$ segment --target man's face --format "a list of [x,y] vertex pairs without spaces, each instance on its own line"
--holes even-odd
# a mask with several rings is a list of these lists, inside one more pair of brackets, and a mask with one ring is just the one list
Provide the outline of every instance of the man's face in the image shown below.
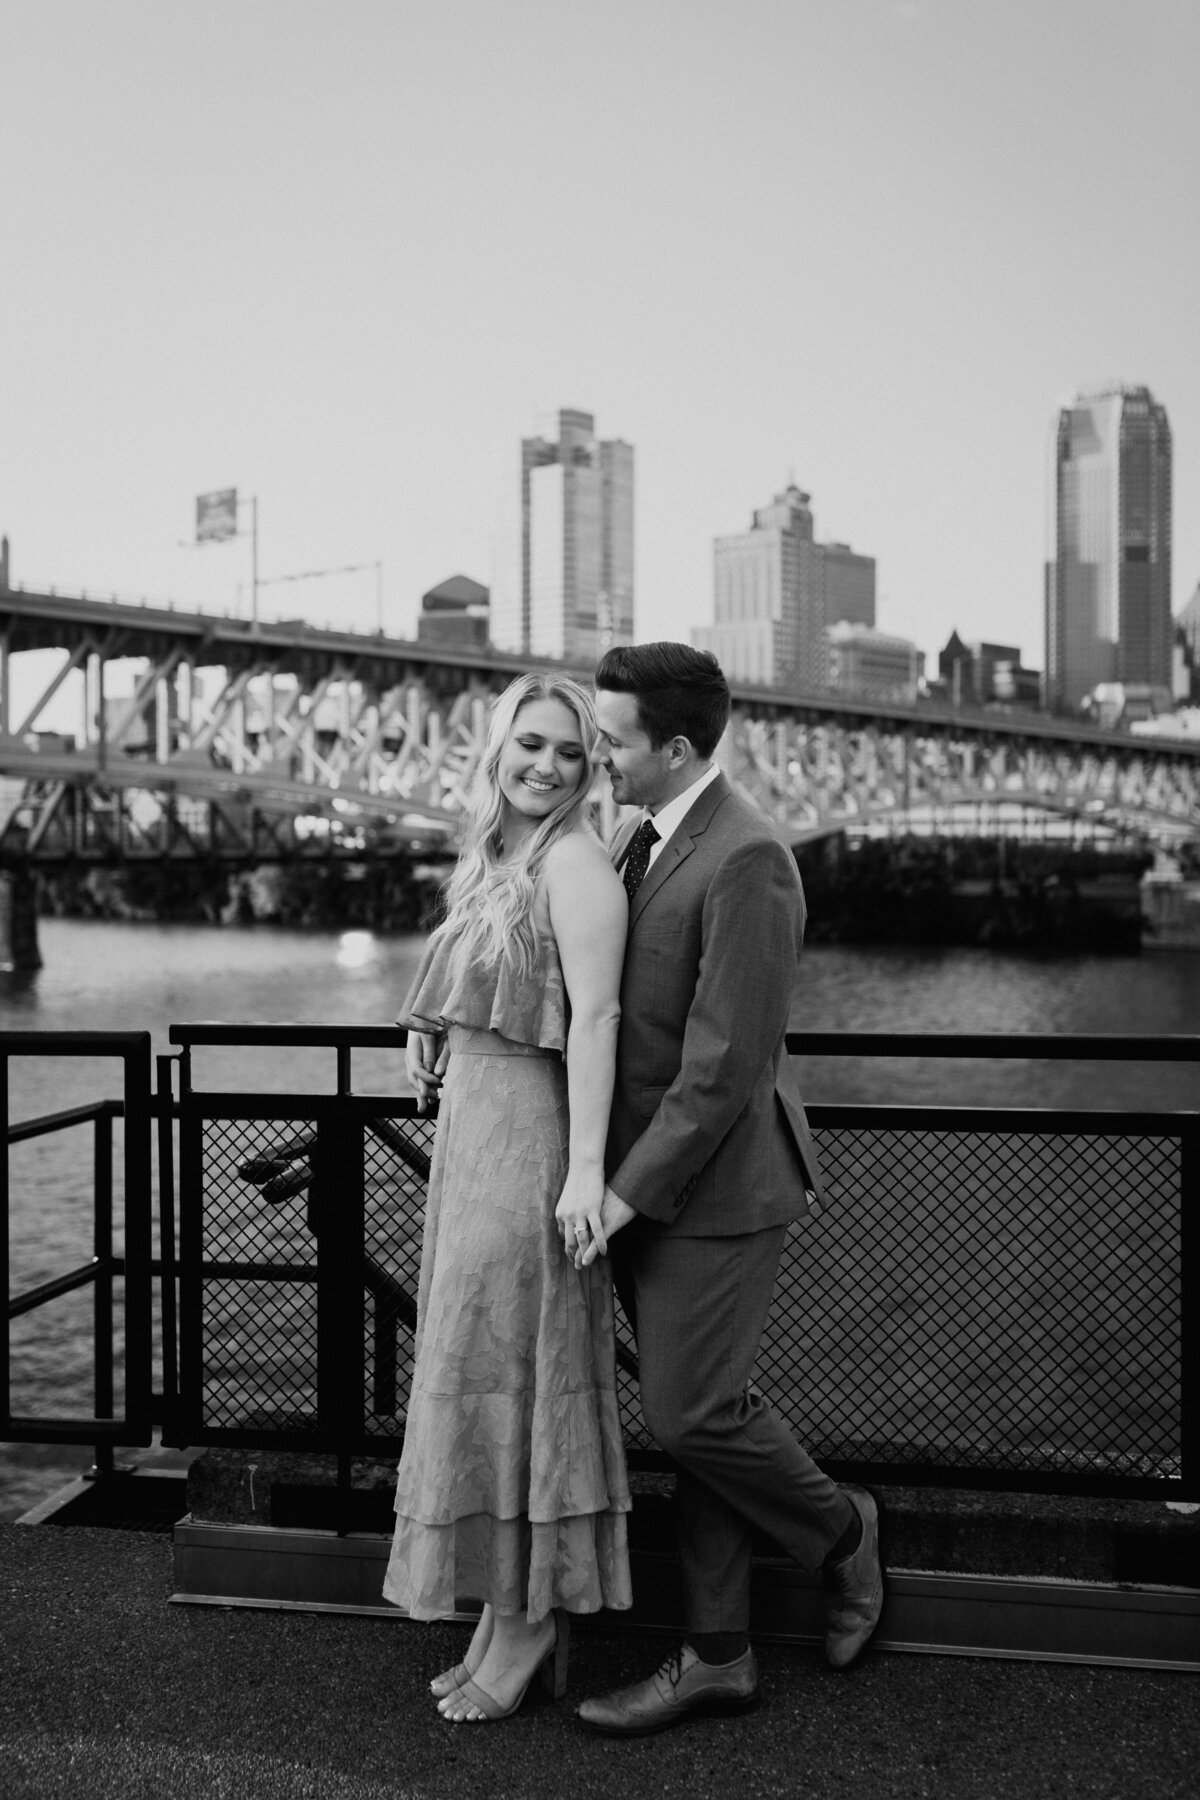
[[597,758],[611,780],[613,798],[618,805],[647,807],[656,811],[670,796],[670,742],[656,750],[651,745],[649,735],[640,724],[636,696],[599,688],[596,695],[595,708],[598,727]]

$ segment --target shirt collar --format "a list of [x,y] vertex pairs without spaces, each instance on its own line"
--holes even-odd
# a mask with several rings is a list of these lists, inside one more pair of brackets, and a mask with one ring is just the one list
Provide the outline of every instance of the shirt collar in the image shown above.
[[714,761],[707,770],[685,790],[652,815],[645,813],[643,817],[652,817],[660,842],[665,843],[675,832],[702,791],[720,775],[721,769]]

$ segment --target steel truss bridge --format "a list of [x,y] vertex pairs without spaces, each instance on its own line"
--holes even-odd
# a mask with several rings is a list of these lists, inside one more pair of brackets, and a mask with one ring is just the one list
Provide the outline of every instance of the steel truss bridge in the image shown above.
[[[516,672],[536,664],[511,656],[311,627],[299,621],[249,623],[229,616],[76,596],[0,588],[0,858],[47,862],[216,857],[238,862],[401,849],[425,854],[446,848],[483,740],[488,703]],[[1139,738],[1045,717],[876,704],[740,687],[720,759],[730,777],[795,843],[831,832],[937,832],[1133,839],[1169,847],[1200,836],[1200,745]],[[73,738],[42,729],[50,708],[74,688],[80,726]],[[19,676],[25,656],[59,651],[54,670],[33,684]],[[125,699],[112,699],[113,663],[125,664]]]

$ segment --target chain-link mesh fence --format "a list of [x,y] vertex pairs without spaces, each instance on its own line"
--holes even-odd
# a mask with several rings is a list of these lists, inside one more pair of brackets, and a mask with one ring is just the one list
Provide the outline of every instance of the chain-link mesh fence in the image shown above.
[[308,1156],[316,1134],[313,1120],[215,1119],[203,1125],[200,1338],[203,1354],[199,1418],[209,1428],[316,1431],[318,1419],[317,1241],[308,1226],[306,1204],[310,1181]]
[[758,1365],[764,1388],[820,1457],[895,1468],[948,1468],[1035,1477],[1177,1478],[1182,1454],[1181,1329],[1181,1143],[1178,1135],[1098,1135],[1094,1129],[1063,1130],[1048,1122],[1038,1131],[841,1126],[816,1131],[831,1204],[818,1222],[790,1236]]
[[[1068,1489],[1103,1483],[1146,1488],[1179,1482],[1184,1450],[1181,1208],[1186,1122],[1172,1118],[1121,1126],[1094,1115],[983,1116],[935,1129],[916,1112],[814,1107],[812,1115],[830,1201],[822,1216],[790,1232],[756,1373],[759,1385],[817,1457],[886,1479],[959,1478]],[[200,1387],[188,1406],[195,1442],[223,1432],[303,1435],[327,1448],[396,1450],[402,1433],[415,1323],[423,1207],[433,1127],[393,1101],[376,1114],[349,1100],[362,1147],[362,1196],[334,1195],[316,1235],[310,1185],[314,1141],[330,1117],[208,1119],[203,1128],[200,1339]],[[333,1341],[321,1324],[320,1265],[343,1218],[356,1238],[339,1252],[355,1286],[356,1340]],[[321,1417],[321,1357],[354,1358],[362,1401],[354,1419]],[[650,1447],[638,1401],[635,1345],[618,1314],[618,1380],[627,1442],[633,1450]]]

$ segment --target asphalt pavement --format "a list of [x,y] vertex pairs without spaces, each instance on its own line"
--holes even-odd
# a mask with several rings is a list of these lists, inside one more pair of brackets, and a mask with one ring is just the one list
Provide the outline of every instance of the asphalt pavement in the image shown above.
[[1065,1800],[1195,1800],[1200,1791],[1200,1676],[1148,1670],[878,1653],[844,1676],[826,1670],[812,1650],[761,1645],[763,1705],[743,1718],[697,1721],[661,1738],[625,1743],[591,1737],[573,1716],[580,1697],[646,1674],[670,1647],[662,1638],[590,1627],[574,1637],[568,1699],[554,1706],[538,1694],[517,1717],[498,1725],[448,1727],[437,1715],[425,1687],[430,1674],[458,1658],[466,1628],[328,1615],[172,1605],[171,1544],[162,1537],[88,1528],[0,1525],[0,1793],[4,1800],[225,1800],[541,1800],[686,1796],[688,1800],[747,1800],[783,1795],[812,1800]]

